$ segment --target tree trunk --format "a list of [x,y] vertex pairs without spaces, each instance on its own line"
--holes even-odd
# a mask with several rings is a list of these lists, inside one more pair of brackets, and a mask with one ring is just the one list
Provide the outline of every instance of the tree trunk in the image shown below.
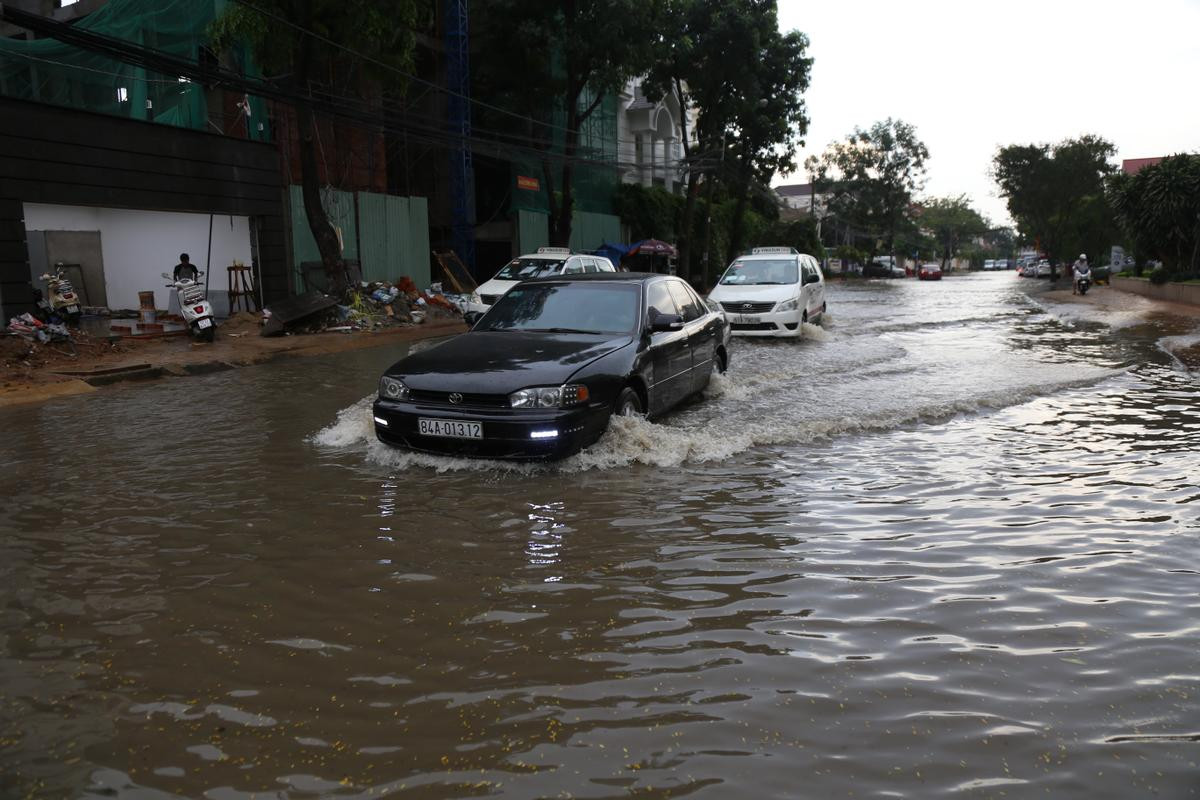
[[691,251],[691,222],[694,212],[696,196],[698,188],[695,184],[695,179],[690,160],[691,153],[687,129],[687,105],[680,78],[676,75],[674,79],[675,88],[680,106],[680,127],[685,169],[684,173],[686,201],[681,231],[676,231],[677,251],[677,271],[686,281],[691,279],[690,263]]
[[[314,117],[311,107],[302,100],[295,105],[299,138],[298,145],[301,163],[301,177],[302,195],[307,221],[319,251],[324,269],[328,276],[341,279],[341,284],[345,283],[341,265],[341,249],[335,232],[321,203],[320,182],[317,166]],[[313,67],[312,37],[302,36],[295,78],[300,94],[307,95]],[[311,30],[313,17],[312,0],[305,0],[301,7],[301,26]]]
[[691,241],[694,229],[694,217],[699,191],[699,185],[696,180],[696,173],[689,170],[688,177],[688,184],[683,217],[681,226],[682,230],[679,234],[678,263],[681,274],[686,280],[691,280],[692,274],[690,262],[691,256]]
[[706,207],[705,240],[703,255],[701,289],[706,291],[713,284],[711,262],[712,223],[714,195],[716,179],[714,174],[710,173],[706,177]]
[[733,261],[742,249],[744,237],[744,221],[752,175],[751,174],[750,165],[743,158],[739,162],[739,177],[738,190],[728,245],[727,255],[725,263],[729,263]]
[[299,148],[301,164],[301,180],[303,204],[307,221],[319,251],[325,272],[332,277],[340,273],[341,251],[336,232],[330,223],[321,201],[314,135],[314,121],[311,109],[305,103],[298,103],[296,107],[299,136]]

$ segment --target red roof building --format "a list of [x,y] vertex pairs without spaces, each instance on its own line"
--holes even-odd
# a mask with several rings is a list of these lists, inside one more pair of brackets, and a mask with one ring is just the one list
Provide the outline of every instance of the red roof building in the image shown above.
[[1157,164],[1163,160],[1163,157],[1152,157],[1148,158],[1126,159],[1122,161],[1122,170],[1125,174],[1134,175],[1143,168]]

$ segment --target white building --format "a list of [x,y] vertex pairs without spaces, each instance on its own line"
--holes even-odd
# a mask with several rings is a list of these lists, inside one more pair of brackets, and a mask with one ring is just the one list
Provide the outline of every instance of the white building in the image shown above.
[[776,194],[785,208],[802,214],[815,216],[819,218],[824,217],[827,209],[827,199],[824,194],[818,193],[814,196],[812,183],[804,183],[802,184],[786,184],[773,187]]
[[[679,98],[673,92],[658,102],[648,100],[642,90],[640,77],[629,81],[618,96],[617,135],[618,141],[618,159],[621,169],[623,182],[662,187],[674,193],[682,190],[684,177],[681,163],[684,155],[679,122],[681,113]],[[687,133],[691,142],[695,142],[695,110],[688,109]]]

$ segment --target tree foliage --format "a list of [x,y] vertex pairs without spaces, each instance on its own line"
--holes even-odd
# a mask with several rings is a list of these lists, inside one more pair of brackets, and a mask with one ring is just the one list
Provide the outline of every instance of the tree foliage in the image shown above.
[[614,211],[628,228],[632,242],[649,238],[668,240],[674,239],[682,218],[683,198],[660,187],[645,187],[639,184],[622,184],[618,189],[614,198]]
[[1110,177],[1107,184],[1108,195],[1118,220],[1131,238],[1138,253],[1162,261],[1164,266],[1162,278],[1200,273],[1200,155],[1180,154],[1165,158],[1157,164],[1146,167],[1132,176],[1118,173]]
[[826,258],[826,252],[820,240],[815,219],[811,217],[804,217],[789,221],[776,221],[771,227],[766,239],[761,244],[793,247],[800,252],[813,256],[821,262]]
[[[729,238],[724,247],[711,248],[717,253],[731,253],[753,230],[746,217],[756,184],[767,184],[773,172],[793,169],[796,149],[807,129],[808,119],[802,96],[808,86],[812,60],[807,56],[808,40],[801,32],[780,33],[775,0],[667,0],[668,25],[644,86],[648,97],[657,99],[672,91],[681,94],[682,105],[696,109],[698,150],[688,153],[683,231],[692,231],[698,202],[698,175],[707,174],[711,193],[719,180],[734,201]],[[688,272],[698,239],[680,240],[680,267]]]
[[1104,194],[1105,179],[1116,169],[1109,161],[1115,154],[1115,146],[1100,137],[1087,135],[1055,144],[1012,145],[1000,148],[993,160],[992,174],[1021,233],[1051,259],[1071,262],[1078,252],[1100,253],[1107,250],[1113,238],[1112,212]]
[[889,118],[866,129],[857,128],[844,141],[832,143],[820,157],[811,157],[805,164],[814,178],[814,191],[826,195],[828,212],[855,232],[857,240],[863,241],[873,254],[876,240],[882,240],[887,253],[894,253],[896,238],[908,221],[915,194],[925,185],[925,164],[929,156],[927,146],[918,139],[913,125]]
[[952,259],[958,256],[963,247],[987,231],[988,223],[978,212],[971,207],[965,195],[960,195],[955,197],[935,198],[924,203],[920,210],[919,224],[933,239],[939,256],[944,266]]

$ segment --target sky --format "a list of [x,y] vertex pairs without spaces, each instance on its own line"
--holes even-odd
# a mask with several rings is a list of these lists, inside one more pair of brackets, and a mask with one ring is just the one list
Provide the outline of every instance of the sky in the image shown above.
[[[1115,144],[1118,160],[1200,150],[1200,0],[1143,0],[1137,3],[1108,0],[1006,0],[1000,3],[977,0],[845,0],[838,2],[779,0],[780,29],[806,32],[814,65],[806,101],[811,121],[797,164],[822,152],[830,144],[889,116],[912,124],[930,152],[924,196],[968,195],[974,207],[996,224],[1012,224],[988,172],[996,149],[1003,145],[1056,142],[1090,132]],[[776,177],[775,184],[808,182],[802,165],[796,174]]]

